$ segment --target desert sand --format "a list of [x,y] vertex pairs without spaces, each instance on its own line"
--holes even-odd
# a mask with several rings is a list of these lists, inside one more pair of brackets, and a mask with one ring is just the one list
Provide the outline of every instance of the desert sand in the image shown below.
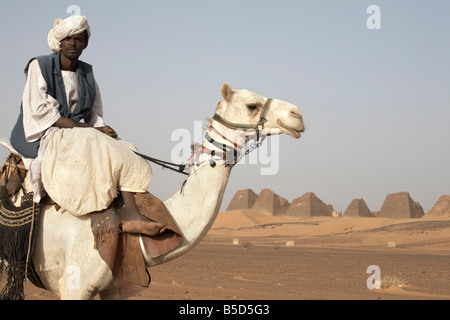
[[[196,248],[176,260],[149,269],[152,279],[150,286],[130,300],[295,300],[303,299],[358,300],[376,300],[381,299],[394,300],[416,299],[425,300],[450,300],[450,217],[403,219],[348,217],[330,217],[296,218],[284,216],[269,216],[252,209],[221,212],[208,234]],[[57,299],[53,294],[37,288],[27,281],[25,293],[28,300],[48,300]],[[381,289],[369,289],[367,283],[373,272],[367,273],[368,266],[379,266]]]

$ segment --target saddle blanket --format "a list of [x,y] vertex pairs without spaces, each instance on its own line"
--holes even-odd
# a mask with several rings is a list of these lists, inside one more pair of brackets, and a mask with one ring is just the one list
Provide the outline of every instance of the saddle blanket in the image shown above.
[[[150,275],[147,270],[139,238],[139,236],[122,232],[120,224],[123,219],[120,210],[113,207],[108,210],[98,213],[91,213],[91,225],[95,240],[95,246],[103,259],[109,266],[114,278],[114,283],[122,297],[129,297],[135,295],[141,290],[149,286],[151,279]],[[168,230],[156,236],[141,236],[144,249],[147,257],[156,258],[161,256],[177,248],[181,243],[183,238],[174,220],[162,201],[150,193],[136,194],[136,201],[140,212],[152,220],[157,221],[165,225]]]

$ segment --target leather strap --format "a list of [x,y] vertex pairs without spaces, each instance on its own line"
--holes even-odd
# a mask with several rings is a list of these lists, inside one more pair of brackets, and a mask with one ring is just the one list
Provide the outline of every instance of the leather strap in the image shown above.
[[273,99],[268,98],[270,99],[267,99],[261,111],[260,119],[259,119],[258,123],[254,125],[250,124],[233,123],[223,118],[223,117],[216,113],[214,114],[213,119],[226,126],[233,129],[253,129],[258,130],[258,140],[259,138],[259,130],[263,130],[265,122],[267,122],[266,116],[268,112],[271,103]]

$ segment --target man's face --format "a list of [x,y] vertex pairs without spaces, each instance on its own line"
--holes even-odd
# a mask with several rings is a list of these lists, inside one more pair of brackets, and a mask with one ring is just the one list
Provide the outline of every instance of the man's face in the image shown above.
[[67,37],[61,41],[62,47],[61,53],[68,59],[71,60],[78,60],[78,59],[81,55],[83,51],[87,46],[87,41],[86,32],[84,32],[79,34]]

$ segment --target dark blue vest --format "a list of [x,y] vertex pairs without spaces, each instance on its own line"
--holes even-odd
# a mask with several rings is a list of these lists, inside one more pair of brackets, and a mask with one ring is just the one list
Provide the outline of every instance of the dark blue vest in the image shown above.
[[[59,111],[62,116],[78,121],[85,120],[88,116],[95,100],[96,94],[95,82],[93,74],[92,66],[79,60],[78,63],[79,85],[79,100],[73,113],[69,113],[64,83],[62,77],[60,63],[60,53],[37,57],[42,74],[47,84],[47,93],[59,102]],[[37,156],[40,143],[40,139],[30,143],[26,141],[23,123],[23,108],[21,104],[20,113],[17,122],[12,131],[10,140],[13,147],[22,155],[27,158],[36,158]]]

